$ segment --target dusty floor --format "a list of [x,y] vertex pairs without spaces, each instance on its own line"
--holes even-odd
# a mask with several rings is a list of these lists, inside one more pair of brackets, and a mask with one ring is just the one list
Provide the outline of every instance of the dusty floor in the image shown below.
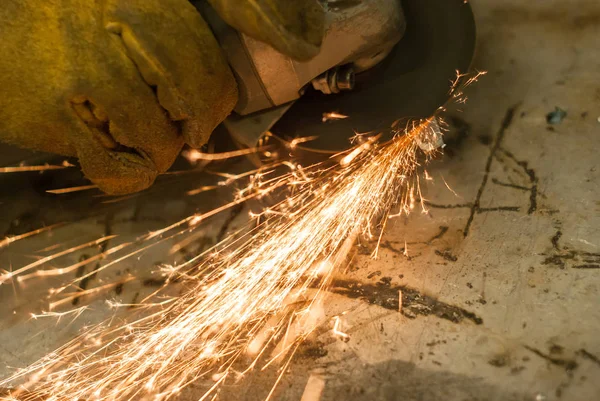
[[[342,315],[342,329],[351,337],[346,343],[324,328],[316,339],[302,347],[274,397],[278,400],[589,400],[600,399],[600,181],[598,149],[600,141],[600,3],[592,0],[531,2],[480,0],[472,2],[477,18],[479,45],[474,67],[489,72],[469,92],[469,101],[462,112],[452,111],[447,118],[457,129],[446,149],[446,155],[428,169],[434,181],[425,188],[430,214],[415,214],[395,222],[384,236],[378,261],[370,258],[374,243],[358,244],[351,268],[337,277],[326,307],[327,316]],[[159,183],[156,192],[169,191],[170,201],[158,201],[146,195],[116,204],[102,203],[106,198],[76,195],[57,198],[34,190],[41,185],[55,188],[69,185],[69,175],[59,172],[22,178],[3,178],[2,187],[15,189],[0,196],[2,211],[0,231],[10,234],[26,232],[43,219],[47,224],[82,215],[82,221],[0,249],[0,269],[9,269],[30,263],[48,251],[33,252],[59,243],[78,244],[106,235],[120,234],[110,245],[127,241],[220,201],[219,196],[176,197],[190,188],[190,181],[170,177]],[[23,317],[45,307],[39,285],[0,285],[0,377],[36,359],[76,333],[80,324],[92,322],[106,313],[102,302],[89,299],[94,307],[73,324],[48,319],[30,320]],[[225,388],[221,400],[264,400],[276,373],[267,371]],[[116,275],[169,261],[169,241],[124,264]],[[225,221],[216,219],[178,256],[215,241]],[[153,286],[152,281],[119,288],[109,296],[130,301]],[[558,106],[568,113],[562,122],[549,126],[545,117]],[[60,261],[73,263],[99,250],[87,248]],[[302,397],[308,382],[313,390],[324,386],[319,398]],[[193,186],[214,182],[214,176],[196,175]],[[201,390],[192,388],[182,399],[197,399]],[[99,276],[93,287],[112,278]]]

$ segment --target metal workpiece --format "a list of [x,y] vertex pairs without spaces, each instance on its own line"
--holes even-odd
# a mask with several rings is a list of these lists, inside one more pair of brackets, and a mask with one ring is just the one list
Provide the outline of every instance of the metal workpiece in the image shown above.
[[[304,88],[316,78],[328,73],[340,78],[337,66],[349,66],[355,74],[369,69],[381,62],[401,39],[406,27],[406,23],[400,0],[364,0],[359,2],[324,1],[326,12],[326,29],[320,53],[310,61],[304,62],[296,61],[282,54],[270,46],[237,31],[225,24],[205,1],[195,1],[195,5],[207,20],[226,55],[238,82],[239,92],[239,100],[234,112],[245,115],[269,108],[286,104],[299,98]],[[352,81],[348,75],[329,88],[333,93],[351,87]]]

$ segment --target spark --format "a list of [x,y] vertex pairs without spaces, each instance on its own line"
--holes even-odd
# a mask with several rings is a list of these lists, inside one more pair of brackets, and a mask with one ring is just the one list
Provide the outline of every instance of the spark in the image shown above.
[[63,244],[61,243],[55,243],[55,244],[45,247],[34,252],[37,253],[42,253],[52,251],[59,248],[63,246]]
[[463,90],[476,82],[477,82],[480,77],[486,75],[488,71],[476,71],[473,73],[461,73],[457,69],[455,79],[451,81],[451,86],[449,94],[454,101],[459,104],[464,104],[468,99]]
[[97,186],[95,185],[83,185],[85,186],[81,186],[66,188],[52,190],[48,190],[46,191],[47,193],[56,194],[63,194],[84,191],[97,188]]
[[65,223],[58,223],[52,225],[31,231],[23,234],[12,236],[8,236],[1,240],[0,241],[0,249],[9,245],[15,242],[31,237],[41,233],[50,231],[64,224]]
[[349,118],[349,116],[336,112],[327,112],[322,114],[322,122],[328,122],[326,121],[345,119]]
[[220,187],[215,185],[211,185],[209,186],[202,186],[198,188],[193,190],[189,190],[186,194],[189,196],[194,196],[204,192],[210,191],[218,188]]
[[257,179],[262,177],[274,171],[272,169],[282,164],[283,163],[275,163],[268,165],[268,171],[263,167],[238,174],[231,174],[227,173],[206,171],[207,173],[223,177],[225,180],[220,181],[215,185],[211,185],[203,186],[193,190],[186,192],[187,195],[192,196],[221,187],[227,186],[233,183],[249,176],[253,176]]
[[114,288],[119,285],[135,280],[135,277],[129,276],[117,282],[105,284],[105,285],[85,290],[74,292],[76,293],[69,294],[65,297],[59,301],[53,302],[48,305],[51,311],[61,306],[69,303],[86,295],[99,294],[105,291],[105,290]]
[[45,311],[39,314],[31,313],[31,318],[36,320],[43,318],[55,318],[58,324],[63,317],[73,315],[73,320],[77,319],[84,312],[90,308],[87,306],[81,306],[83,307],[76,308],[65,312]]
[[[84,258],[80,261],[67,267],[63,267],[43,270],[37,270],[28,274],[23,274],[23,270],[16,278],[19,283],[23,283],[28,280],[41,277],[60,276],[74,271],[92,262],[104,259],[108,256],[121,250],[131,245],[131,243],[123,243],[91,257]],[[45,263],[53,259],[45,259],[42,263]],[[96,245],[95,241],[92,245]]]
[[75,167],[66,160],[60,165],[51,165],[47,164],[35,166],[23,166],[25,165],[14,167],[0,167],[0,173],[5,173],[26,172],[33,172],[37,171],[41,172],[51,170],[59,170],[71,167]]
[[264,151],[267,147],[257,147],[253,148],[249,148],[226,152],[218,153],[207,153],[201,152],[195,149],[186,150],[181,153],[182,156],[187,159],[190,163],[194,164],[200,161],[213,161],[224,160],[236,157],[244,156]]
[[73,247],[49,256],[40,259],[14,271],[5,273],[0,275],[0,285],[11,279],[15,277],[55,259],[75,252],[86,248],[95,246],[107,241],[118,236],[114,235],[111,235],[109,236],[105,236],[95,240]]
[[298,145],[304,143],[309,142],[318,138],[318,136],[310,136],[306,137],[296,138],[289,142],[289,146],[291,149],[295,149],[297,146]]
[[[192,216],[140,238],[142,242],[156,238],[176,229],[188,229],[216,213],[254,198],[259,198],[285,188],[289,195],[271,207],[261,223],[245,232],[239,232],[204,255],[178,266],[169,266],[169,275],[180,279],[183,288],[178,295],[160,303],[150,296],[141,302],[148,306],[118,325],[112,320],[86,328],[80,335],[44,358],[0,382],[0,386],[26,380],[12,395],[21,401],[32,401],[38,396],[52,401],[79,400],[115,401],[150,398],[160,401],[172,398],[198,379],[218,378],[201,399],[211,399],[227,378],[245,374],[267,356],[267,349],[274,352],[263,368],[276,361],[283,361],[280,372],[268,397],[272,397],[298,346],[314,329],[314,311],[336,270],[344,264],[355,240],[360,235],[369,235],[372,225],[385,225],[389,209],[395,207],[407,214],[414,208],[416,196],[420,196],[418,151],[430,158],[437,146],[423,146],[436,120],[434,116],[397,133],[393,140],[383,145],[371,139],[348,152],[346,162],[305,168],[290,162],[290,171],[282,176],[265,178],[259,173],[233,201],[212,211]],[[63,294],[64,299],[50,304],[53,309],[78,297],[111,288],[115,284],[107,284],[94,289]],[[334,325],[334,335],[348,338],[341,330],[339,316]],[[102,267],[103,269],[145,249],[143,247]],[[35,267],[31,264],[9,274],[20,274]],[[248,364],[242,356],[254,355]],[[73,248],[58,254],[73,252]]]
[[442,180],[444,183],[447,189],[451,192],[457,197],[463,199],[465,199],[461,196],[450,187],[443,176],[441,176]]
[[356,147],[341,160],[340,163],[341,166],[346,166],[350,164],[355,158],[365,151],[371,148],[372,144],[376,142],[380,135],[376,135],[378,136],[373,136],[368,138],[364,143]]

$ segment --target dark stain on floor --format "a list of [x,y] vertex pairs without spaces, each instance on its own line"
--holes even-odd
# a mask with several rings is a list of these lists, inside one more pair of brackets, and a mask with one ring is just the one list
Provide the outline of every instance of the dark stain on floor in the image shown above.
[[320,341],[311,342],[305,341],[300,345],[296,354],[297,358],[303,358],[318,359],[327,356],[328,352],[326,348],[326,344]]
[[600,367],[600,358],[586,350],[582,348],[583,349],[578,350],[577,353],[580,356],[594,363]]
[[538,356],[546,360],[553,365],[561,367],[565,369],[569,373],[575,370],[579,365],[575,360],[562,358],[554,356],[550,354],[543,353],[543,352],[535,348],[529,346],[525,346],[526,349],[532,352]]
[[[432,315],[456,323],[460,323],[467,320],[479,325],[483,323],[483,319],[474,313],[457,306],[448,304],[428,295],[423,294],[416,290],[405,286],[392,286],[388,280],[380,282],[376,284],[365,284],[358,281],[350,280],[337,279],[332,282],[330,292],[353,299],[359,299],[373,305],[377,305],[390,310],[399,311],[408,318],[415,318],[419,315],[424,316]],[[402,298],[402,304],[400,309],[400,293]]]
[[446,249],[442,251],[436,250],[435,249],[435,254],[441,257],[445,260],[452,262],[456,262],[458,260],[457,256],[456,256],[452,254],[450,249]]
[[550,265],[558,267],[562,269],[569,267],[575,269],[600,269],[600,253],[595,253],[586,251],[570,249],[566,246],[560,246],[559,242],[563,234],[560,230],[557,230],[550,240],[552,247],[552,251],[550,254],[546,254],[546,257],[542,263],[544,265]]

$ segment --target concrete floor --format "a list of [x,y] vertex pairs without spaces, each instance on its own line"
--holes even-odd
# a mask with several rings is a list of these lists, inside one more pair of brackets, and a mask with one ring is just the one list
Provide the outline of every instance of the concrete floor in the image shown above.
[[[447,145],[445,156],[431,165],[428,172],[435,179],[425,187],[431,213],[396,220],[384,235],[378,261],[369,258],[373,243],[357,244],[351,268],[337,276],[324,311],[329,317],[342,314],[342,329],[351,337],[346,343],[325,329],[300,351],[274,398],[278,400],[587,400],[600,399],[600,181],[598,149],[600,141],[600,5],[596,0],[558,1],[480,0],[472,2],[477,18],[479,46],[474,66],[489,73],[469,90],[469,101],[462,112],[452,111],[446,119],[457,128]],[[56,201],[34,190],[39,185],[69,186],[70,175],[58,172],[43,179],[29,174],[26,181],[3,177],[3,187],[19,188],[1,196],[1,229],[8,233],[24,232],[41,219],[49,223],[80,214],[88,218],[0,250],[0,268],[26,264],[43,254],[32,252],[59,243],[78,244],[109,232],[121,235],[111,245],[165,225],[200,208],[209,209],[221,199],[213,195],[202,198],[176,197],[190,187],[190,181],[169,179],[159,184],[157,192],[168,186],[170,201],[160,201],[146,195],[111,206],[92,196],[66,197]],[[71,325],[49,319],[27,320],[27,313],[44,308],[45,284],[0,287],[0,377],[6,376],[11,369],[32,362],[75,334],[79,326],[100,319],[106,312],[100,300],[88,299],[94,307]],[[264,400],[276,373],[267,371],[223,388],[222,400]],[[146,266],[168,261],[169,242],[123,265],[114,275],[127,271],[142,272]],[[223,223],[216,220],[185,250],[192,253],[217,237]],[[128,300],[148,289],[132,284],[109,296]],[[549,126],[545,116],[559,106],[568,113],[561,123]],[[324,383],[320,398],[301,397],[308,383]],[[214,180],[211,176],[196,175],[193,186]],[[197,399],[201,390],[192,388],[182,399]],[[75,262],[87,249],[63,259],[61,263]],[[115,278],[101,275],[95,285]],[[456,193],[447,190],[444,179]]]

